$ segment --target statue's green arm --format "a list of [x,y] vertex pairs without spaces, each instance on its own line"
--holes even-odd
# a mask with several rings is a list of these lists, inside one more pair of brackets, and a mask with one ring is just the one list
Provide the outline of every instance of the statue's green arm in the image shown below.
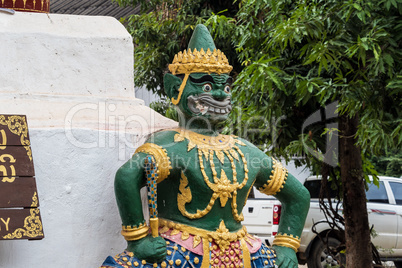
[[146,183],[144,175],[144,163],[146,155],[145,153],[136,153],[132,158],[121,167],[119,169],[116,174],[114,187],[115,191],[116,199],[123,226],[138,226],[144,223],[144,219],[141,199],[140,190]]
[[297,249],[300,244],[300,238],[308,211],[310,204],[310,196],[308,190],[292,175],[287,173],[287,170],[277,161],[271,158],[264,159],[267,164],[263,165],[256,179],[255,186],[262,192],[275,196],[282,204],[281,216],[277,235],[274,240],[274,247],[278,255],[277,264],[280,267],[297,267],[297,260],[296,255]]
[[140,258],[152,263],[162,261],[166,255],[166,245],[164,239],[161,237],[152,237],[148,232],[148,227],[145,222],[143,212],[140,191],[142,187],[146,184],[144,172],[144,162],[147,155],[146,153],[136,153],[133,157],[118,170],[115,177],[115,192],[117,204],[122,221],[122,233],[128,244],[127,250],[134,253],[136,257]]

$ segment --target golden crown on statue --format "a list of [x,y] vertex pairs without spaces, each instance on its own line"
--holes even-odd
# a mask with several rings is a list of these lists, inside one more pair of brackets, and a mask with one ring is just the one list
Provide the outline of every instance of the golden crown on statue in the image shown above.
[[214,49],[212,52],[208,47],[206,53],[202,47],[199,52],[195,47],[192,52],[190,48],[175,55],[173,62],[169,65],[169,69],[173,75],[180,74],[185,74],[198,72],[207,73],[216,73],[220,74],[225,73],[229,73],[233,68],[229,63],[227,58],[224,53],[219,50]]

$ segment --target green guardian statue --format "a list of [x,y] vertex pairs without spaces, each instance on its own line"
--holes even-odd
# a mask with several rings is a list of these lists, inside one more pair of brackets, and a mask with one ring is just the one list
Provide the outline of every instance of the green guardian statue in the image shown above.
[[[309,193],[297,179],[287,172],[280,162],[268,156],[252,144],[241,138],[231,135],[218,134],[217,125],[226,119],[231,109],[231,90],[232,78],[228,75],[232,69],[225,55],[217,49],[210,34],[205,26],[199,24],[195,29],[187,50],[178,53],[169,67],[170,73],[165,74],[164,83],[166,93],[177,107],[180,117],[179,128],[153,133],[146,143],[139,147],[133,157],[117,171],[115,182],[115,192],[122,223],[122,234],[129,244],[125,252],[106,259],[101,267],[192,267],[196,268],[217,267],[297,267],[296,253],[300,243],[300,237],[309,206]],[[272,248],[268,247],[257,238],[250,235],[241,223],[243,219],[242,209],[253,186],[268,195],[275,195],[282,203],[282,214],[278,232],[274,240]],[[145,221],[142,209],[140,189],[147,185],[150,214],[149,225]]]

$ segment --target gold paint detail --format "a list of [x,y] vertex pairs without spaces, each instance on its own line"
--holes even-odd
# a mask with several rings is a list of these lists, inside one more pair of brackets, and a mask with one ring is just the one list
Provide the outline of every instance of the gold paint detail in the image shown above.
[[38,201],[37,192],[35,192],[32,198],[31,208],[32,207],[37,207],[38,205]]
[[240,242],[241,243],[242,255],[239,256],[243,259],[243,262],[246,268],[251,268],[251,258],[249,250],[244,239],[241,239]]
[[167,154],[167,150],[160,146],[152,143],[146,143],[142,145],[135,151],[135,153],[144,152],[142,153],[147,153],[153,155],[157,163],[158,170],[157,177],[157,183],[159,183],[166,179],[169,175],[172,168],[169,156]]
[[144,224],[140,224],[139,227],[133,226],[135,227],[127,226],[122,226],[122,230],[121,233],[123,236],[127,241],[131,241],[138,240],[147,236],[149,228],[146,224],[147,223],[142,223]]
[[145,265],[147,263],[146,260],[142,260],[142,264]]
[[[10,165],[9,167],[11,171],[11,177],[8,177],[8,173],[6,168],[4,165],[0,165],[0,172],[4,173],[3,174],[2,182],[7,182],[11,183],[15,181],[16,177],[16,173],[14,165]],[[5,158],[9,159],[9,163],[15,163],[16,161],[16,160],[12,155],[8,154],[3,154],[1,155],[0,156],[0,163],[4,163],[6,162]]]
[[153,237],[157,237],[159,236],[158,232],[159,222],[158,218],[150,218],[149,221],[150,227],[151,229],[151,233]]
[[195,47],[193,51],[189,48],[189,49],[179,53],[175,55],[172,64],[169,64],[168,68],[172,73],[173,75],[180,74],[194,73],[198,72],[203,73],[216,73],[220,74],[225,73],[229,73],[233,68],[229,63],[227,58],[224,53],[219,50],[214,49],[212,52],[209,48],[206,52],[202,48],[199,52]]
[[166,268],[167,266],[167,264],[164,260],[161,264],[161,266],[162,268]]
[[[21,146],[22,144],[27,152],[27,155],[32,162],[32,152],[30,146],[30,142],[28,138],[28,128],[27,123],[25,117],[16,115],[8,116],[7,120],[4,115],[0,115],[0,125],[4,125],[7,126],[11,133],[18,135],[20,138]],[[13,0],[13,4],[15,4],[15,0]],[[4,145],[6,144],[1,144]]]
[[181,236],[181,238],[184,242],[186,240],[190,237],[189,233],[185,232],[183,232]]
[[[214,241],[219,246],[222,251],[229,249],[230,243],[243,239],[243,240],[249,236],[249,235],[245,226],[240,230],[236,232],[231,232],[227,229],[223,220],[220,223],[219,228],[215,231],[211,231],[178,223],[163,219],[159,219],[160,227],[168,226],[172,230],[171,234],[175,231],[176,234],[181,232],[185,232],[194,236],[193,247],[194,248],[199,245],[203,241]],[[207,248],[208,253],[210,251],[209,246]]]
[[275,195],[279,192],[280,192],[286,182],[288,174],[288,172],[286,168],[282,166],[282,164],[278,161],[275,159],[271,159],[273,160],[272,173],[268,182],[258,189],[260,191],[265,194],[270,195]]
[[40,219],[39,213],[40,213],[38,208],[34,208],[36,209],[30,209],[30,215],[24,219],[24,226],[25,227],[16,229],[14,232],[3,236],[3,239],[18,239],[23,237],[24,236],[32,238],[43,236],[43,228],[42,223]]
[[178,267],[181,263],[181,260],[180,259],[176,259],[175,263]]
[[[187,150],[190,151],[194,148],[197,148],[200,167],[201,172],[207,185],[213,192],[209,203],[205,209],[196,211],[196,213],[190,213],[186,211],[185,204],[191,202],[192,198],[191,190],[188,186],[188,179],[182,171],[179,189],[178,200],[178,207],[183,216],[193,219],[197,219],[202,217],[209,213],[218,198],[219,198],[221,207],[225,206],[229,198],[232,198],[231,206],[234,219],[239,222],[244,220],[244,215],[238,213],[237,206],[237,191],[243,188],[248,181],[248,172],[247,161],[243,153],[236,144],[245,145],[234,136],[220,135],[214,137],[202,135],[194,132],[182,129],[177,129],[178,134],[174,136],[174,142],[181,142],[188,139],[188,146]],[[233,178],[231,182],[222,168],[220,178],[218,178],[214,162],[214,155],[223,165],[225,156],[228,158],[231,164]],[[234,160],[240,162],[240,158],[243,163],[244,177],[242,183],[237,183],[237,172]],[[205,172],[205,165],[208,165],[208,161],[211,168],[213,177],[213,183]],[[204,164],[204,158],[206,163]]]
[[180,86],[178,90],[179,94],[178,92],[178,97],[176,99],[172,97],[171,100],[171,101],[173,105],[177,105],[179,103],[183,92],[189,76],[189,73],[186,73]]
[[195,237],[194,235],[193,242],[193,248],[195,248],[200,244],[202,240],[200,236],[196,235]]
[[210,243],[207,239],[203,239],[203,257],[202,261],[201,266],[200,268],[209,268],[210,266],[210,251],[209,249]]
[[275,237],[273,242],[273,246],[274,245],[292,248],[296,253],[300,245],[300,243],[301,239],[297,236],[295,237],[292,235],[278,233]]
[[0,149],[5,149],[1,147],[7,144],[7,138],[6,133],[4,129],[1,129],[0,132],[2,140],[1,138],[2,143],[1,141],[0,145]]

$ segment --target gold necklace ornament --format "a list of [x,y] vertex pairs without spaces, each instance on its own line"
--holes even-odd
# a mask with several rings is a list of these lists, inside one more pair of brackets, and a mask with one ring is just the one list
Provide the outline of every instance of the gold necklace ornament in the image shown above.
[[[198,158],[202,175],[206,184],[213,192],[212,196],[207,207],[203,210],[199,210],[195,213],[189,213],[185,208],[185,204],[191,202],[192,198],[192,194],[188,184],[188,179],[182,171],[179,189],[180,193],[178,195],[178,208],[183,215],[191,219],[197,219],[202,217],[209,213],[217,198],[219,198],[221,207],[225,206],[229,198],[232,198],[231,206],[234,219],[239,222],[244,219],[243,215],[238,213],[237,206],[237,191],[243,188],[246,184],[248,180],[248,172],[247,161],[243,153],[237,145],[247,146],[236,137],[227,135],[207,136],[183,129],[177,129],[178,134],[174,135],[174,141],[177,142],[188,140],[187,152],[197,147],[198,153]],[[214,155],[223,165],[225,160],[225,155],[230,161],[232,170],[233,178],[231,183],[223,169],[221,169],[220,178],[218,178],[214,162]],[[240,184],[237,180],[237,173],[236,166],[234,162],[236,160],[240,163],[240,158],[243,163],[244,179]],[[211,181],[205,171],[204,161],[206,164],[209,162],[213,177]]]

